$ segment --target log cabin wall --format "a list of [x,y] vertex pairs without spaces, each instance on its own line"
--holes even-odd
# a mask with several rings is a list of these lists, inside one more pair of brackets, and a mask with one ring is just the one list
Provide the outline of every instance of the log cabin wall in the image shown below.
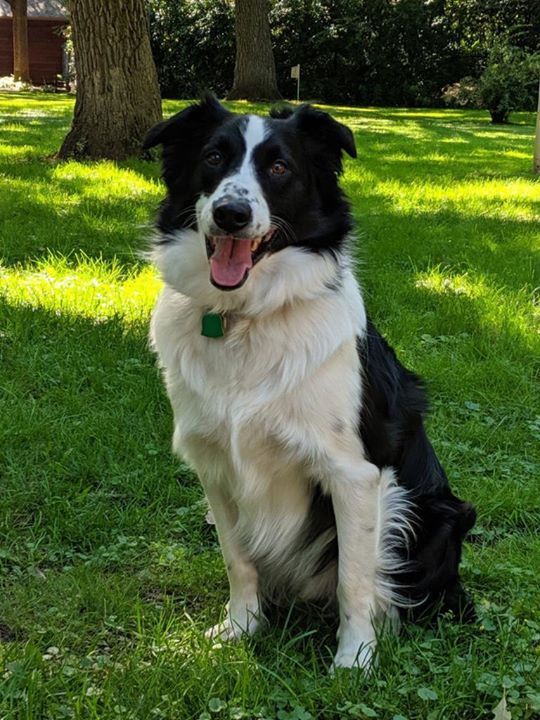
[[[30,75],[34,85],[52,84],[63,72],[63,56],[64,36],[58,31],[67,25],[67,21],[60,18],[32,18],[28,17],[29,58],[30,62]],[[13,56],[12,19],[8,17],[0,17],[0,77],[13,74]]]

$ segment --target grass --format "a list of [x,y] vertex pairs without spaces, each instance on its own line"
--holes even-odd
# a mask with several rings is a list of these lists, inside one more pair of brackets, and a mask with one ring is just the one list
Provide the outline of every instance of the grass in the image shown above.
[[[370,678],[345,672],[332,679],[325,673],[335,646],[333,621],[305,608],[293,608],[259,638],[215,650],[203,639],[203,627],[215,622],[226,599],[225,574],[213,530],[204,521],[205,508],[199,482],[170,452],[171,414],[146,338],[149,314],[160,282],[140,258],[150,221],[163,192],[156,163],[58,163],[51,159],[69,125],[73,101],[65,96],[0,94],[0,455],[0,719],[5,720],[76,718],[131,720],[209,718],[449,720],[491,719],[493,708],[504,699],[512,718],[537,718],[540,710],[539,469],[540,412],[534,374],[539,345],[534,320],[540,211],[540,186],[531,178],[533,115],[517,114],[511,127],[491,127],[482,112],[460,111],[331,108],[356,134],[360,158],[347,162],[344,182],[357,218],[359,271],[370,311],[403,360],[426,378],[432,399],[431,436],[458,493],[476,504],[480,518],[464,554],[463,575],[476,600],[480,623],[464,628],[443,618],[435,630],[408,626],[399,639],[383,636],[379,665]],[[184,106],[180,102],[165,102],[166,114]]]

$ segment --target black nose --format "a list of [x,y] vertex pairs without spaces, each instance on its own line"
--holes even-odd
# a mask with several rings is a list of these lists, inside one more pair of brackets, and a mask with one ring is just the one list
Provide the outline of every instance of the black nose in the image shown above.
[[233,201],[227,200],[218,203],[214,205],[213,212],[214,221],[219,228],[229,233],[233,233],[243,228],[248,225],[252,218],[251,206],[246,201],[240,200]]

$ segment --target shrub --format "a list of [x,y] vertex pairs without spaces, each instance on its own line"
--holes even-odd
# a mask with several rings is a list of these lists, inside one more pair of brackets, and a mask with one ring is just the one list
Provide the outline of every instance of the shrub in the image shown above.
[[463,77],[460,81],[447,86],[443,89],[442,98],[445,103],[451,107],[476,108],[480,106],[479,87],[478,80],[472,77]]
[[497,40],[494,44],[488,58],[487,65],[478,82],[478,94],[481,105],[490,112],[492,123],[498,124],[507,123],[510,112],[517,109],[534,109],[534,104],[540,70],[540,54],[531,54],[522,49],[512,46],[504,40]]

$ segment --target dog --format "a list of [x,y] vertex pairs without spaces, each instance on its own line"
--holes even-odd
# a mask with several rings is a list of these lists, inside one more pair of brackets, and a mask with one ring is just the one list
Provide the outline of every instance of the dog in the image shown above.
[[229,640],[254,633],[264,621],[266,606],[295,599],[336,603],[339,609],[338,647],[332,666],[368,668],[373,660],[379,624],[451,612],[465,620],[474,617],[474,608],[460,581],[459,568],[463,538],[476,521],[474,508],[454,495],[425,431],[426,396],[421,380],[402,365],[367,315],[348,251],[353,227],[349,204],[339,185],[343,153],[357,157],[352,131],[329,115],[309,105],[273,110],[268,117],[233,114],[210,95],[149,131],[143,148],[162,146],[163,177],[168,193],[160,208],[152,255],[165,283],[151,319],[150,341],[157,353],[174,415],[173,449],[197,471],[213,515],[231,589],[225,620],[208,630],[208,637]]

